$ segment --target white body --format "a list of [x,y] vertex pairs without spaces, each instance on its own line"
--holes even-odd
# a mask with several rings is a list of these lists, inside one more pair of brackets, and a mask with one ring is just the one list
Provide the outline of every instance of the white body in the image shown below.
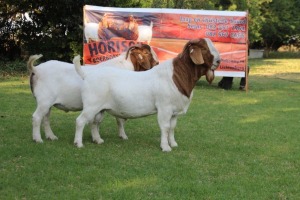
[[[33,140],[37,142],[43,142],[40,131],[41,122],[43,121],[44,125],[45,133],[47,139],[53,140],[57,139],[50,126],[50,122],[49,120],[51,108],[53,106],[65,111],[80,111],[83,107],[81,95],[81,88],[83,80],[76,72],[73,64],[52,60],[41,64],[31,69],[34,74],[31,78],[31,82],[35,85],[32,86],[33,93],[36,99],[37,107],[32,117],[33,131]],[[93,73],[103,66],[107,66],[126,69],[127,70],[135,70],[129,56],[125,60],[126,52],[113,59],[99,64],[95,66],[85,66],[81,69],[86,73]],[[124,139],[127,139],[124,129],[122,125],[121,119],[117,119],[119,130],[119,136]],[[92,134],[97,134],[98,130],[96,126],[92,131]],[[42,56],[36,56],[35,60],[40,57]],[[95,141],[101,143],[104,141]],[[151,50],[152,54],[156,54]],[[156,55],[153,56],[157,59]]]
[[[105,111],[117,117],[127,119],[141,117],[158,113],[158,121],[161,129],[170,125],[170,120],[172,124],[172,131],[169,136],[170,146],[178,146],[174,138],[174,130],[176,123],[177,115],[186,113],[191,99],[181,94],[172,80],[172,72],[173,68],[172,64],[172,60],[168,60],[157,67],[145,72],[134,72],[110,68],[108,67],[102,68],[92,73],[86,74],[83,86],[82,95],[84,106],[84,108],[81,114],[76,121],[78,127],[82,127],[87,123],[92,123],[96,115],[101,118],[99,111]],[[74,143],[79,147],[83,147],[82,140],[82,133],[83,129],[76,129],[76,134]],[[170,151],[171,149],[165,137],[162,137],[161,148],[165,151]],[[93,140],[96,141],[98,140],[103,141],[100,136],[93,134]],[[166,132],[166,130],[161,130],[162,132]]]
[[[106,67],[98,70],[93,73],[85,73],[85,77],[82,89],[83,111],[76,120],[76,130],[74,142],[78,147],[82,147],[82,137],[83,129],[86,123],[93,122],[96,118],[101,119],[103,112],[107,112],[117,117],[125,119],[136,118],[154,114],[157,113],[158,121],[161,131],[161,147],[163,151],[171,151],[171,147],[177,147],[174,135],[174,129],[176,125],[178,115],[186,113],[192,97],[192,93],[189,98],[180,92],[172,79],[173,75],[173,59],[171,59],[146,72],[134,72]],[[210,40],[206,42],[212,54],[214,54],[214,60],[211,67],[212,71],[219,66],[220,60],[219,54]],[[77,72],[80,73],[80,64],[78,64],[78,57],[73,59]],[[94,140],[102,140],[100,136],[101,135],[92,135]]]
[[[172,59],[164,62],[160,66],[146,72],[140,73],[104,67],[92,73],[88,72],[84,81],[82,93],[85,105],[96,110],[104,110],[113,115],[121,117],[126,119],[142,117],[154,114],[159,110],[169,110],[173,116],[186,113],[188,107],[190,102],[190,98],[188,98],[179,92],[176,86],[172,80],[173,70]],[[92,87],[92,91],[98,91],[96,92],[92,92],[88,89]]]

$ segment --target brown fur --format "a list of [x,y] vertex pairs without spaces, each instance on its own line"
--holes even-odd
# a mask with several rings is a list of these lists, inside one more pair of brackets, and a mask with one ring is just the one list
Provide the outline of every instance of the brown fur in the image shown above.
[[[204,39],[200,39],[198,40],[193,40],[187,43],[184,48],[182,52],[173,60],[174,71],[173,72],[173,80],[178,89],[181,93],[189,98],[194,87],[196,83],[202,75],[205,75],[207,71],[212,65],[213,59],[213,55],[210,53],[208,45]],[[203,64],[195,64],[191,58],[191,53],[189,52],[194,48],[198,50],[192,53],[202,53],[202,55],[204,62]],[[194,56],[199,56],[198,54]]]
[[[129,52],[131,61],[132,62],[134,67],[134,71],[145,71],[150,69],[154,66],[158,64],[158,62],[152,57],[150,46],[145,44],[139,44],[141,45],[137,45],[130,47],[131,48],[127,51],[126,58],[127,59]],[[141,55],[143,59],[140,58]]]

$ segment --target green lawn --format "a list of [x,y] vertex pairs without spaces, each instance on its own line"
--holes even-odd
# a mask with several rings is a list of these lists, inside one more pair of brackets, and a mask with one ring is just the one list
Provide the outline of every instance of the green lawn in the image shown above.
[[238,91],[239,78],[234,79],[233,89],[228,91],[216,88],[220,77],[216,78],[212,85],[208,85],[204,79],[200,80],[194,90],[194,97],[187,114],[179,118],[175,135],[179,148],[174,148],[169,154],[160,151],[160,134],[156,116],[152,116],[128,121],[125,127],[129,140],[125,141],[118,138],[116,124],[114,118],[107,115],[100,129],[105,144],[100,145],[92,144],[89,127],[84,130],[84,148],[76,149],[73,144],[75,128],[75,120],[79,113],[65,113],[54,108],[52,114],[52,128],[60,140],[50,141],[44,140],[44,144],[37,144],[32,141],[31,116],[35,109],[35,101],[31,94],[27,77],[19,76],[0,78],[0,199],[152,199],[251,199],[299,199],[300,195],[300,90],[300,59],[259,59],[250,61],[249,92]]

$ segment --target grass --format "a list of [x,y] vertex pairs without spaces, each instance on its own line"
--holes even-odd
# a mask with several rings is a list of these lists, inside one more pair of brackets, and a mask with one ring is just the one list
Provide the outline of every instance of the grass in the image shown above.
[[129,140],[123,141],[118,138],[114,118],[107,115],[100,129],[105,144],[97,145],[92,143],[88,127],[84,132],[84,148],[78,149],[73,146],[75,120],[79,113],[65,113],[54,108],[52,114],[52,127],[59,139],[58,141],[46,141],[42,144],[32,143],[31,128],[31,116],[35,108],[35,101],[31,94],[26,76],[8,76],[0,78],[0,199],[173,199],[299,199],[300,155],[299,136],[300,120],[300,70],[299,59],[259,59],[250,61],[249,92],[239,92],[239,78],[235,78],[232,90],[227,91],[217,88],[219,77],[209,86],[202,78],[194,89],[194,97],[187,114],[179,118],[176,130],[176,137],[179,147],[174,149],[169,153],[162,153],[159,147],[160,135],[155,116],[127,121],[126,129]]

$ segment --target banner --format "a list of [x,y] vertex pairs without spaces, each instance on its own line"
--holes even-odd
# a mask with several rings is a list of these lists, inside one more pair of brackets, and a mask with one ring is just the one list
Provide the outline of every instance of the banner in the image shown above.
[[197,38],[210,38],[214,43],[221,55],[221,63],[219,67],[215,72],[215,76],[223,76],[244,77],[247,64],[248,53],[248,29],[247,12],[227,11],[191,10],[181,9],[163,9],[141,8],[117,8],[92,6],[86,5],[84,8],[84,47],[83,56],[85,64],[96,64],[118,56],[122,52],[126,51],[129,47],[138,43],[145,43],[150,45],[157,54],[161,62],[174,57],[181,52],[183,47],[189,40]]

